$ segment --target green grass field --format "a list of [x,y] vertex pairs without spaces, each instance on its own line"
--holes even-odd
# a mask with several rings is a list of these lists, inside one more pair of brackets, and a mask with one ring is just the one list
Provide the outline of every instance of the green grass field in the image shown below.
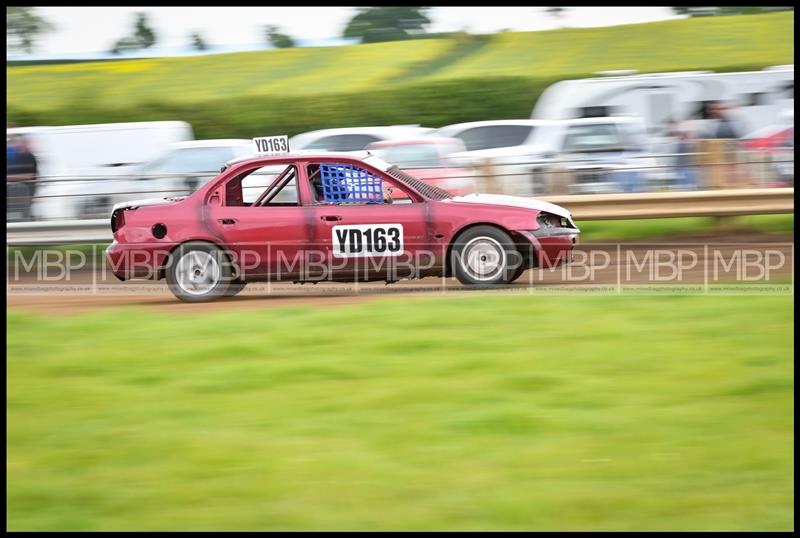
[[29,110],[56,109],[84,104],[103,107],[128,106],[141,102],[194,103],[254,95],[287,96],[360,92],[425,80],[466,79],[506,76],[549,78],[581,76],[603,69],[637,69],[647,72],[692,69],[759,67],[793,62],[793,11],[769,14],[691,19],[602,28],[502,33],[484,37],[417,40],[330,48],[304,48],[193,57],[77,63],[60,65],[7,67],[7,104]]
[[695,217],[592,221],[576,222],[581,231],[581,242],[609,241],[614,240],[631,241],[654,238],[662,239],[673,238],[677,240],[684,237],[700,234],[708,234],[725,232],[734,235],[737,231],[745,234],[757,232],[780,235],[793,234],[794,226],[794,214],[781,215],[753,215],[733,217],[719,221],[713,217]]
[[793,13],[787,12],[777,17],[772,14],[754,19],[744,16],[701,18],[619,26],[608,28],[565,29],[543,32],[510,32],[496,35],[489,46],[466,58],[441,70],[437,75],[443,77],[503,76],[507,75],[556,76],[616,69],[636,69],[645,72],[703,69],[713,66],[759,66],[766,62],[793,63]]
[[131,310],[50,318],[8,310],[7,409],[7,526],[9,530],[292,529],[410,529],[793,530],[793,296],[547,297],[532,295],[470,294],[361,303],[354,306],[316,310],[298,308],[179,316]]

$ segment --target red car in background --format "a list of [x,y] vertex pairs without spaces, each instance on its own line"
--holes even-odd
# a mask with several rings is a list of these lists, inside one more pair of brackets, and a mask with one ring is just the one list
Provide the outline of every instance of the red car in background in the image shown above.
[[764,185],[770,187],[786,187],[793,186],[794,172],[794,132],[793,125],[776,125],[763,128],[747,135],[741,139],[741,144],[745,149],[753,151],[764,156],[768,161],[771,167],[773,180]]
[[417,139],[382,141],[369,144],[366,149],[388,163],[396,165],[402,170],[411,175],[430,184],[456,195],[463,195],[477,192],[477,184],[474,172],[470,169],[458,165],[450,156],[455,153],[467,151],[462,140],[455,138],[429,137]]
[[[414,177],[373,155],[323,153],[252,157],[229,162],[219,175],[188,196],[119,203],[112,209],[111,226],[114,240],[105,252],[112,271],[121,281],[133,278],[166,279],[169,288],[181,301],[198,302],[236,294],[249,281],[290,281],[295,282],[396,280],[429,276],[452,275],[466,285],[488,286],[511,283],[530,267],[554,267],[569,261],[579,233],[568,210],[546,202],[509,196],[472,194],[458,197]],[[276,177],[271,175],[263,191],[249,201],[244,184],[264,169],[284,168]]]

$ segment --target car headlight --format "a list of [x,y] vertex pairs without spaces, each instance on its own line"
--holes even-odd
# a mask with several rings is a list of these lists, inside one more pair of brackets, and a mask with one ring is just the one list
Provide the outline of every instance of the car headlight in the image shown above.
[[563,217],[545,212],[541,212],[537,217],[537,221],[540,229],[545,228],[545,229],[560,228],[577,228],[571,218],[572,217]]
[[537,222],[541,228],[555,228],[561,226],[561,219],[555,215],[550,214],[545,212],[541,212],[537,217]]

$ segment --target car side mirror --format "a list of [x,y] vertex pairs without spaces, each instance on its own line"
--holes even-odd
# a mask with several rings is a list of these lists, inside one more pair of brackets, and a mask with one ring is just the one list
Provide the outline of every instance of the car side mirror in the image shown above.
[[215,191],[211,196],[209,199],[209,205],[213,205],[220,206],[221,204],[221,197],[218,191]]

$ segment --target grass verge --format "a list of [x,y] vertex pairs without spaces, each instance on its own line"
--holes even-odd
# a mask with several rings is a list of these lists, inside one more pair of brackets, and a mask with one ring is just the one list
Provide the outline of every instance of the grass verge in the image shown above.
[[11,529],[140,529],[583,529],[610,530],[793,529],[793,385],[791,297],[583,297],[481,296],[382,301],[329,310],[284,309],[180,316],[130,311],[53,318],[8,311],[7,414],[7,527]]
[[794,229],[794,214],[787,215],[754,215],[735,217],[728,222],[721,223],[713,217],[692,217],[678,218],[582,221],[576,222],[581,230],[581,242],[591,242],[615,240],[624,240],[628,241],[655,238],[679,238],[698,234],[721,233],[733,236],[737,233],[747,233],[756,232],[772,234],[792,234]]

